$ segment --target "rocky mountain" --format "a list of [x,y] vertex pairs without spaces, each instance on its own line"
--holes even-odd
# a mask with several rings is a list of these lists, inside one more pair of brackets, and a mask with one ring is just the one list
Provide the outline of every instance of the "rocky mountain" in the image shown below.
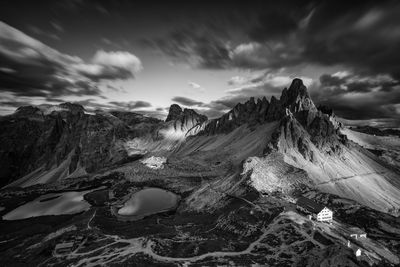
[[192,109],[182,109],[179,105],[175,104],[172,104],[169,109],[169,112],[167,117],[165,121],[168,122],[173,122],[174,129],[179,129],[186,132],[195,126],[203,123],[208,120],[207,116],[199,114],[195,111]]
[[335,120],[335,115],[324,108],[317,109],[310,97],[305,86],[300,79],[294,79],[288,90],[286,87],[282,92],[279,99],[272,97],[269,102],[266,98],[258,99],[251,98],[246,102],[237,104],[231,111],[219,118],[204,122],[203,124],[197,126],[199,134],[212,135],[222,133],[228,133],[245,124],[251,127],[280,120],[279,130],[276,132],[269,148],[266,148],[265,152],[269,151],[270,148],[278,146],[279,136],[284,141],[279,144],[285,143],[289,147],[301,150],[302,155],[308,159],[312,159],[312,155],[307,152],[307,146],[305,143],[305,134],[309,135],[311,140],[314,145],[328,153],[335,153],[340,148],[340,144],[346,145],[346,137],[340,131],[342,125]]
[[[346,128],[328,107],[316,107],[301,80],[295,79],[279,98],[250,100],[239,104],[219,118],[210,120],[193,110],[183,109],[175,104],[171,106],[166,120],[162,121],[131,112],[105,111],[86,112],[82,106],[70,103],[21,107],[12,115],[0,117],[0,182],[7,187],[0,190],[0,265],[84,266],[101,265],[166,265],[170,266],[193,265],[220,265],[247,266],[253,264],[269,266],[363,266],[371,265],[394,266],[400,263],[399,235],[400,189],[399,169],[400,139],[393,135],[372,135],[371,129],[361,132]],[[122,206],[127,213],[137,210],[133,196],[152,187],[176,196],[179,201],[172,208],[147,215],[126,217],[118,212]],[[328,224],[309,220],[306,215],[298,211],[293,203],[298,196],[305,196],[334,210],[334,223]],[[366,240],[353,240],[349,236],[354,225],[369,233]],[[64,255],[57,251],[57,243],[74,244],[70,253]],[[363,257],[355,257],[356,248],[362,248]]]
[[99,110],[92,114],[86,112],[81,105],[70,103],[63,103],[59,105],[24,106],[17,109],[15,113],[0,119],[0,140],[2,144],[0,152],[0,157],[3,167],[0,172],[0,186],[26,186],[43,183],[50,183],[70,177],[83,176],[113,165],[140,157],[152,148],[135,150],[135,142],[129,141],[138,138],[152,144],[160,142],[169,147],[183,140],[188,130],[194,126],[207,120],[206,116],[198,114],[194,110],[186,109],[182,110],[178,105],[172,105],[166,122],[131,112],[115,111],[108,112]]
[[254,125],[269,122],[276,121],[281,119],[290,113],[298,113],[303,111],[313,113],[317,111],[315,106],[308,93],[301,79],[294,79],[288,90],[286,87],[282,92],[281,96],[279,100],[273,96],[270,101],[265,98],[255,100],[252,96],[247,102],[237,104],[231,111],[219,118],[210,121],[204,128],[204,133],[207,134],[226,133],[244,124]]
[[[250,157],[257,157],[251,171],[261,175],[264,162],[275,162],[280,170],[287,165],[304,171],[309,178],[300,180],[308,186],[312,185],[326,192],[353,199],[376,209],[397,210],[400,203],[400,182],[396,168],[389,160],[382,161],[373,153],[348,140],[348,135],[342,124],[337,120],[333,111],[326,107],[316,107],[301,79],[294,79],[290,86],[283,90],[279,99],[273,97],[269,100],[251,98],[244,103],[239,103],[230,111],[219,118],[209,120],[204,116],[191,109],[184,109],[175,104],[171,106],[165,122],[130,112],[110,112],[98,111],[94,114],[87,114],[82,106],[69,103],[61,104],[57,106],[21,107],[14,114],[2,118],[0,124],[1,130],[0,141],[2,145],[0,156],[4,166],[1,171],[1,184],[20,185],[26,186],[41,183],[47,183],[97,172],[106,167],[117,166],[121,163],[152,155],[178,160],[195,158],[196,165],[221,164],[232,164],[238,168],[243,168],[243,162]],[[252,175],[252,181],[258,184],[271,184],[268,177]],[[366,192],[361,195],[355,192],[354,188]],[[378,193],[371,193],[370,188],[375,188]]]
[[[288,164],[294,168],[307,172],[308,179],[302,179],[304,185],[316,187],[325,192],[352,199],[378,210],[399,210],[400,204],[400,184],[399,173],[392,165],[388,165],[369,151],[348,140],[348,135],[342,123],[338,121],[333,111],[325,107],[316,107],[301,80],[295,79],[288,89],[284,89],[279,99],[272,97],[270,101],[261,98],[256,101],[252,98],[245,103],[236,105],[231,111],[219,118],[207,121],[192,131],[192,135],[180,148],[178,152],[184,155],[197,155],[202,158],[224,158],[231,161],[235,164],[240,164],[249,157],[256,157],[249,172],[253,174],[250,182],[257,184],[261,188],[269,188],[276,176],[271,174],[275,172],[285,173],[283,166]],[[284,182],[280,189],[274,188],[273,190],[287,190],[292,184]],[[274,164],[278,170],[270,171]]]
[[[3,185],[32,185],[38,183],[47,183],[70,177],[75,177],[89,174],[110,166],[136,159],[149,154],[178,158],[196,155],[206,161],[223,158],[238,166],[249,157],[258,157],[271,162],[270,154],[277,155],[277,163],[283,161],[292,166],[306,171],[312,184],[329,192],[354,199],[372,207],[394,209],[400,202],[395,196],[399,193],[398,187],[397,173],[374,157],[374,155],[348,140],[342,124],[338,122],[333,111],[326,107],[316,107],[301,79],[294,79],[290,86],[282,91],[280,98],[258,99],[250,98],[247,102],[238,104],[230,111],[219,118],[211,120],[191,109],[183,109],[178,105],[172,104],[165,122],[133,113],[116,111],[108,112],[98,111],[94,114],[87,114],[81,105],[66,103],[55,106],[21,107],[13,114],[1,119],[1,137],[2,147],[0,156],[4,165],[1,175]],[[361,162],[370,168],[361,185],[367,192],[367,187],[385,188],[389,193],[382,197],[354,194],[353,185],[344,187],[341,181],[342,177],[357,177],[365,174],[365,165],[361,170],[356,162]],[[346,185],[357,180],[348,178]]]
[[56,106],[43,106],[37,107],[29,106],[18,108],[15,114],[0,118],[0,143],[1,141],[0,159],[2,166],[0,173],[0,184],[5,185],[11,182],[10,186],[25,185],[32,185],[38,183],[48,183],[69,177],[81,176],[122,161],[128,157],[123,145],[123,140],[135,134],[135,129],[130,125],[149,124],[153,124],[160,121],[135,114],[114,113],[115,115],[107,113],[97,113],[93,115],[86,114],[84,108],[80,105],[68,103],[63,103]]

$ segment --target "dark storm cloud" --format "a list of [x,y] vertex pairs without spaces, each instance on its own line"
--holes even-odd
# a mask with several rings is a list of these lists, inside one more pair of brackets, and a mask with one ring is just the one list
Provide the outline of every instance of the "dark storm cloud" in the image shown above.
[[[228,68],[237,67],[247,69],[267,69],[271,71],[277,71],[283,68],[305,66],[309,65],[326,67],[340,66],[353,72],[347,76],[327,74],[320,77],[320,85],[313,84],[312,93],[317,103],[330,105],[342,116],[355,119],[366,118],[392,117],[399,116],[400,104],[399,96],[400,62],[400,1],[353,1],[344,3],[337,1],[281,1],[265,3],[256,2],[250,16],[245,9],[242,16],[232,17],[230,26],[224,28],[231,34],[217,35],[210,31],[197,32],[197,28],[171,35],[158,41],[162,51],[176,60],[197,63],[192,65],[196,67]],[[262,80],[238,84],[238,88],[228,91],[228,96],[220,100],[230,107],[239,102],[243,102],[251,96],[256,97],[278,95],[284,86],[268,83]],[[206,42],[198,41],[212,51],[223,51],[223,53],[212,53],[196,46],[198,35]],[[243,24],[243,19],[246,15],[248,19],[247,24]],[[236,79],[232,84],[243,81]],[[247,38],[235,38],[238,36],[247,36]],[[234,35],[229,29],[235,29]]]
[[[272,68],[276,69],[306,63],[326,65],[342,64],[372,73],[388,73],[395,77],[400,76],[400,54],[398,50],[400,46],[400,3],[395,1],[353,1],[346,3],[335,1],[309,1],[296,1],[256,2],[252,4],[250,10],[243,7],[242,15],[230,16],[230,12],[237,8],[242,7],[237,3],[232,3],[232,8],[226,8],[226,12],[220,14],[220,20],[230,17],[230,24],[224,24],[216,31],[212,28],[208,28],[204,22],[185,29],[179,28],[164,36],[147,42],[160,50],[175,60],[192,63],[193,66],[204,68],[228,68],[232,67],[249,68]],[[213,23],[219,25],[214,17]]]
[[235,67],[252,68],[262,68],[266,66],[282,66],[284,61],[294,65],[294,61],[298,62],[298,41],[292,39],[287,36],[300,28],[304,27],[305,21],[312,10],[313,4],[308,1],[283,1],[276,2],[255,1],[250,4],[244,2],[232,1],[216,16],[213,9],[218,10],[209,6],[209,10],[205,12],[202,20],[191,23],[191,18],[187,18],[189,27],[183,27],[178,26],[167,35],[152,39],[142,40],[142,44],[148,47],[156,48],[171,58],[176,61],[186,62],[195,67],[202,68],[218,69]]
[[395,1],[356,1],[343,4],[336,2],[324,2],[316,7],[315,11],[310,19],[309,24],[304,34],[305,51],[303,56],[306,60],[323,64],[343,64],[372,73],[388,73],[398,78],[400,74],[400,55],[397,50],[400,46],[400,3]]
[[150,40],[143,40],[142,44],[146,46],[158,49],[165,54],[173,59],[171,60],[185,62],[195,67],[202,68],[216,69],[227,68],[230,64],[230,59],[229,54],[230,50],[227,42],[228,38],[224,33],[214,28],[205,28],[201,26],[200,28],[192,29],[187,28],[174,30],[163,37]]
[[263,42],[268,40],[279,39],[283,36],[296,32],[300,28],[304,26],[305,20],[315,6],[314,1],[288,1],[284,0],[282,1],[277,1],[270,3],[266,3],[259,11],[256,22],[249,28],[248,34],[252,40],[259,42]]
[[[300,3],[296,1],[287,2],[283,1],[283,4],[278,4],[270,9],[266,14],[259,14],[259,22],[248,31],[250,41],[237,46],[233,53],[237,58],[236,65],[251,68],[267,67],[272,68],[277,68],[309,63],[324,65],[340,64],[374,74],[387,73],[395,77],[400,76],[400,54],[397,52],[400,46],[400,3],[395,1],[353,1],[346,3],[331,1]],[[275,17],[268,12],[278,14],[279,18]]]
[[204,103],[200,101],[198,101],[185,97],[179,96],[175,96],[177,97],[173,97],[171,100],[179,104],[187,106],[200,106],[204,105]]
[[351,119],[364,119],[388,117],[397,118],[400,114],[400,83],[387,75],[365,76],[356,74],[344,73],[338,73],[333,75],[325,74],[320,77],[320,87],[311,89],[311,96],[316,103],[325,105],[333,108],[336,114],[343,117]]
[[84,62],[81,58],[64,54],[32,38],[0,21],[0,91],[10,92],[17,96],[28,96],[53,97],[71,95],[79,96],[86,95],[99,95],[98,81],[103,80],[128,79],[133,77],[135,73],[141,70],[141,62],[137,57],[127,52],[113,52],[97,51],[90,63]]
[[24,101],[10,100],[0,100],[0,105],[3,106],[14,107],[12,108],[23,106],[27,106],[32,104],[28,101]]
[[[167,115],[165,109],[155,108],[150,108],[153,106],[149,102],[143,101],[125,101],[127,102],[121,101],[110,101],[106,103],[100,103],[94,99],[89,98],[84,100],[76,101],[74,103],[82,105],[86,110],[91,112],[100,110],[101,111],[122,111],[138,113],[147,116],[152,116],[158,118],[163,118]],[[60,101],[63,102],[65,101]]]
[[45,37],[58,41],[60,40],[60,38],[57,34],[47,31],[46,31],[34,26],[28,26],[29,30],[36,35],[44,36]]

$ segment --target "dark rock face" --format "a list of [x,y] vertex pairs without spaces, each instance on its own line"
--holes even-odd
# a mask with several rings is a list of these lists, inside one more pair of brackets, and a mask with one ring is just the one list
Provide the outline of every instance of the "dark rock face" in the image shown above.
[[139,114],[116,113],[114,117],[110,115],[101,114],[91,115],[85,114],[82,106],[69,103],[58,105],[59,111],[53,111],[45,116],[40,109],[35,107],[22,107],[14,114],[0,118],[0,160],[2,167],[0,171],[0,186],[3,186],[39,168],[45,171],[56,167],[70,158],[67,175],[72,173],[80,166],[88,173],[93,172],[121,161],[127,157],[126,152],[122,145],[122,141],[131,137],[142,128],[146,129],[159,122],[159,120],[145,117]]
[[298,79],[294,79],[289,89],[284,89],[279,100],[272,95],[270,102],[265,98],[257,99],[256,103],[254,98],[252,98],[243,104],[239,103],[228,113],[217,119],[212,120],[207,124],[203,133],[208,134],[226,133],[231,131],[241,125],[246,124],[252,125],[279,120],[290,113],[295,113],[303,111],[316,112],[317,110],[307,91],[307,89],[303,84],[302,80]]
[[314,157],[310,147],[311,143],[321,150],[326,153],[335,153],[339,151],[342,144],[346,144],[347,140],[346,137],[340,134],[340,123],[334,124],[335,119],[333,111],[326,108],[317,109],[309,95],[306,88],[300,79],[294,79],[289,88],[283,90],[279,100],[273,96],[269,102],[265,97],[256,101],[252,98],[243,104],[238,103],[231,111],[219,118],[209,121],[201,133],[209,135],[221,133],[227,133],[244,124],[248,124],[250,126],[267,122],[280,121],[280,125],[277,130],[270,145],[266,148],[266,152],[276,149],[284,150],[289,149],[295,149],[301,153],[305,158],[312,161]]
[[[296,150],[307,160],[314,161],[314,153],[311,145],[313,145],[322,152],[330,155],[339,153],[343,150],[343,145],[347,145],[347,137],[339,132],[339,128],[335,128],[327,115],[320,112],[315,113],[311,113],[313,120],[308,118],[303,115],[310,115],[302,113],[293,115],[291,114],[282,119],[279,126],[272,136],[272,140],[264,150],[265,153],[270,153],[273,151],[280,151],[284,153],[288,152],[290,150]],[[311,123],[307,123],[307,121],[311,121]]]
[[179,105],[175,104],[173,104],[170,108],[166,121],[167,122],[173,121],[174,127],[176,129],[180,128],[182,130],[186,129],[186,131],[193,127],[194,126],[202,123],[208,120],[207,116],[200,114],[199,114],[195,111],[191,109],[186,109],[182,110],[182,109]]
[[181,117],[182,113],[183,112],[181,107],[180,106],[176,104],[172,104],[170,107],[168,115],[166,119],[166,122],[179,119]]
[[308,93],[307,88],[303,84],[302,80],[298,79],[294,79],[291,85],[287,91],[286,87],[282,92],[280,100],[280,105],[285,108],[288,108],[292,113],[296,113],[305,110],[312,111],[316,111],[316,108]]
[[308,143],[307,136],[308,136],[306,131],[300,124],[297,120],[290,116],[285,118],[281,122],[280,129],[277,131],[280,131],[280,140],[279,144],[280,148],[284,150],[293,148],[298,150],[302,154],[304,158],[308,160],[313,161],[314,156],[312,151]]
[[183,136],[193,130],[193,134],[210,135],[230,132],[242,125],[254,126],[268,122],[280,121],[279,126],[265,152],[276,150],[296,149],[307,159],[312,161],[314,157],[312,150],[312,144],[325,153],[337,153],[348,140],[339,132],[340,124],[335,122],[334,114],[327,108],[316,108],[301,80],[295,79],[288,89],[283,90],[280,99],[273,97],[269,102],[266,98],[258,99],[250,98],[247,102],[238,104],[230,111],[217,119],[209,120],[204,116],[191,109],[182,109],[178,104],[171,105],[166,122],[129,112],[114,111],[109,113],[100,111],[93,115],[86,114],[82,106],[70,103],[64,103],[57,106],[50,106],[40,108],[31,106],[19,108],[14,114],[0,118],[0,161],[2,165],[0,169],[0,186],[5,185],[36,170],[46,171],[51,170],[62,164],[68,163],[67,170],[62,176],[68,176],[79,168],[89,173],[125,160],[128,156],[124,146],[124,140],[151,134],[157,141],[159,129],[173,129]]
[[330,116],[334,116],[334,113],[332,108],[322,105],[320,105],[316,108],[323,113],[328,115]]

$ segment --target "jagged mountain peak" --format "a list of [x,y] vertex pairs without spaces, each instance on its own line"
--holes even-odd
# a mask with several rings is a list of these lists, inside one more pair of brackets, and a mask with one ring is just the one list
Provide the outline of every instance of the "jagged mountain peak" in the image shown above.
[[85,108],[81,105],[76,103],[66,102],[65,103],[61,103],[57,105],[43,104],[35,106],[34,105],[22,106],[18,108],[12,116],[23,117],[30,117],[34,116],[35,117],[39,116],[48,115],[52,113],[53,112],[61,112],[63,111],[70,112],[73,114],[82,114],[85,112]]
[[292,82],[289,88],[284,89],[279,99],[274,96],[268,101],[265,96],[261,99],[256,99],[252,97],[244,103],[239,103],[230,111],[228,113],[217,119],[211,120],[205,128],[205,132],[209,134],[217,133],[228,132],[239,126],[247,123],[251,125],[280,120],[281,119],[289,114],[295,114],[304,111],[310,111],[311,114],[318,111],[309,95],[306,87],[301,79],[296,78]]
[[288,108],[292,112],[298,112],[304,110],[309,110],[316,111],[315,105],[309,95],[306,87],[301,79],[296,78],[292,82],[288,90],[286,87],[282,92],[280,99],[281,104],[283,108]]
[[170,107],[168,115],[165,121],[167,122],[170,121],[175,121],[179,120],[184,123],[186,121],[190,120],[194,120],[199,122],[203,122],[207,120],[207,116],[197,113],[195,110],[191,109],[186,109],[188,108],[183,109],[177,104],[172,104]]
[[172,104],[169,109],[169,111],[168,115],[166,119],[166,122],[178,119],[181,115],[183,111],[181,107],[177,104]]

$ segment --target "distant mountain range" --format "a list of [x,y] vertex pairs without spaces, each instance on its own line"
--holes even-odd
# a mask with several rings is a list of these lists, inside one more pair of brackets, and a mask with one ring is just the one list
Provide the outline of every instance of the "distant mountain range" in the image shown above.
[[[280,99],[272,97],[269,102],[266,98],[258,99],[251,98],[246,102],[237,104],[231,111],[216,119],[210,119],[190,109],[184,109],[175,104],[171,106],[166,120],[162,121],[131,112],[116,112],[97,111],[93,114],[85,112],[85,108],[77,104],[65,103],[55,106],[46,105],[20,107],[12,114],[0,118],[0,161],[2,165],[0,172],[0,182],[2,186],[27,186],[46,183],[59,182],[64,179],[82,177],[151,155],[162,156],[169,158],[196,158],[198,164],[218,164],[223,161],[231,163],[234,167],[232,173],[245,170],[250,173],[250,181],[259,191],[290,190],[301,184],[317,188],[322,191],[349,198],[376,209],[392,211],[397,210],[400,205],[400,187],[399,170],[396,165],[381,159],[375,154],[347,138],[349,131],[330,109],[325,107],[316,107],[301,79],[294,79],[290,87],[283,89]],[[234,182],[225,177],[216,181],[214,187],[231,185],[234,192]]]

